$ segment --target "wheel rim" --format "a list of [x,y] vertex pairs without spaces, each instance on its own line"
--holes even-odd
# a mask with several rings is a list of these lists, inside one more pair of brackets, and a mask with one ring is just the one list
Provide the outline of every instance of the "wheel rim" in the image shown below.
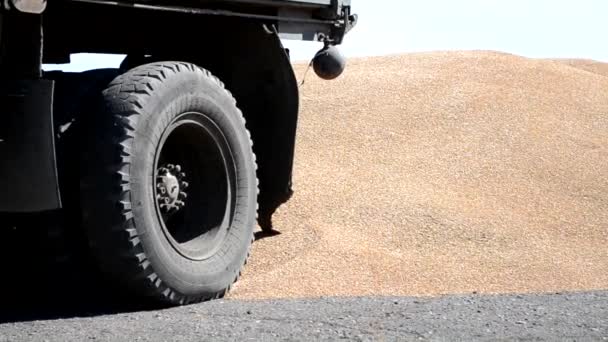
[[164,132],[157,149],[154,168],[154,179],[153,183],[157,217],[165,237],[176,251],[185,257],[194,260],[204,260],[214,255],[223,244],[231,225],[234,212],[235,186],[236,182],[234,161],[228,143],[218,126],[205,115],[200,113],[185,113],[174,119]]

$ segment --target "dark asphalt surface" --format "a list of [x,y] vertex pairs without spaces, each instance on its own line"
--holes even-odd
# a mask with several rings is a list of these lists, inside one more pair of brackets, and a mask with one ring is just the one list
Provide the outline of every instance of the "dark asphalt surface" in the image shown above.
[[56,312],[48,310],[15,314],[7,310],[0,311],[0,341],[191,341],[212,340],[231,341],[254,340],[349,340],[362,341],[405,340],[460,341],[477,340],[535,340],[608,341],[608,292],[589,292],[542,295],[472,295],[429,298],[335,298],[312,300],[285,300],[250,302],[222,300],[192,306],[160,310],[116,313],[111,310],[92,307],[71,311],[64,308]]

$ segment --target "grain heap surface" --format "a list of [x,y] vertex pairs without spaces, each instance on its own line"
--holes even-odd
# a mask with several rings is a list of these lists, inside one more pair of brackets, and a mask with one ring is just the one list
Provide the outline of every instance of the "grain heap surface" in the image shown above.
[[[274,216],[277,229],[283,234],[257,241],[244,275],[231,294],[231,298],[261,298],[378,295],[429,295],[472,292],[489,293],[608,289],[608,65],[592,61],[564,60],[535,60],[501,53],[478,51],[474,52],[438,52],[350,60],[346,73],[338,80],[326,83],[310,74],[301,90],[301,110],[294,178],[296,195]],[[303,75],[304,65],[297,65],[296,74]]]

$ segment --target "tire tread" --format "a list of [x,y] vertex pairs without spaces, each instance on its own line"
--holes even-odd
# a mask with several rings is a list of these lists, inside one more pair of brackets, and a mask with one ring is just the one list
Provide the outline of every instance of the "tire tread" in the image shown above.
[[[114,79],[102,93],[104,97],[112,99],[109,110],[113,113],[110,134],[114,142],[112,149],[105,157],[114,162],[103,170],[98,170],[85,177],[83,188],[100,190],[88,198],[92,199],[84,208],[83,217],[90,236],[93,254],[97,256],[101,269],[119,275],[119,280],[141,295],[168,304],[188,304],[225,296],[231,286],[208,297],[182,295],[175,292],[166,285],[151,267],[134,224],[130,193],[130,181],[129,170],[132,158],[131,143],[135,135],[135,128],[142,114],[145,97],[153,96],[155,89],[168,78],[183,71],[197,72],[213,82],[235,102],[234,98],[221,81],[207,70],[189,63],[177,62],[159,62],[140,66]],[[96,215],[90,215],[93,208],[98,208],[104,213],[109,213],[110,231],[103,223],[91,221]],[[95,186],[95,182],[103,177],[99,172],[111,173],[116,181],[112,184],[104,184]],[[104,142],[97,138],[95,151],[109,151],[101,146]],[[241,268],[246,264],[251,250],[251,243],[247,251],[247,256]],[[237,108],[241,121],[245,123],[244,114]],[[249,132],[247,131],[250,148],[253,144]],[[259,193],[258,181],[256,176],[256,197]],[[255,155],[253,161],[256,171],[257,165]],[[103,191],[104,185],[109,186]]]

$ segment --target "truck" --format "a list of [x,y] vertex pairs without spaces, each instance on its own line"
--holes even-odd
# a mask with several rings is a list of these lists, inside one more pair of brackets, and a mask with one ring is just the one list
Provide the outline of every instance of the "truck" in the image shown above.
[[[292,174],[299,103],[298,85],[283,38],[323,42],[323,46],[311,63],[319,77],[332,80],[344,71],[344,60],[336,49],[357,21],[349,0],[54,0],[4,0],[0,7],[0,231],[15,231],[25,237],[9,260],[15,261],[33,252],[27,241],[33,229],[45,231],[48,258],[87,257],[108,284],[146,303],[182,305],[223,297],[238,278],[248,258],[257,223],[265,231],[272,231],[272,214],[292,196]],[[118,54],[126,56],[118,68],[95,69],[79,73],[44,71],[43,65],[69,63],[72,53]],[[59,256],[50,252],[58,239],[80,251]],[[15,278],[5,271],[2,282]]]

